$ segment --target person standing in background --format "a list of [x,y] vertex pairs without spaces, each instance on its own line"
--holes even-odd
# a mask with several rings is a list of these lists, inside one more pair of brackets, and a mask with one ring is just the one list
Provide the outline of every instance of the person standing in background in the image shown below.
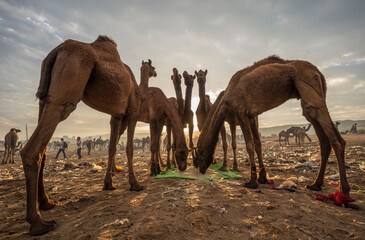
[[77,142],[76,143],[77,147],[77,151],[78,159],[81,159],[82,158],[81,153],[82,146],[81,148],[82,143],[80,137],[77,137]]
[[65,149],[66,147],[67,149],[67,143],[63,140],[65,139],[61,138],[61,142],[59,144],[59,150],[57,154],[55,159],[57,159],[59,154],[62,152],[64,156],[64,158],[66,158]]

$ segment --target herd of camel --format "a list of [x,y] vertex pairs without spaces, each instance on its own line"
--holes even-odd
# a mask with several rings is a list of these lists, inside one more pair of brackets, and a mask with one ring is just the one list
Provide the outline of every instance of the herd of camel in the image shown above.
[[[110,115],[110,129],[108,166],[104,182],[104,190],[116,189],[111,179],[115,168],[116,147],[121,135],[127,130],[127,140],[126,153],[128,162],[130,190],[139,191],[143,189],[136,179],[133,168],[133,137],[137,121],[149,122],[151,142],[151,175],[158,174],[161,170],[159,164],[159,147],[162,128],[166,125],[169,141],[168,150],[173,150],[172,158],[168,153],[167,166],[171,167],[173,160],[181,171],[186,170],[188,154],[192,154],[193,164],[204,174],[213,161],[219,133],[225,139],[224,121],[229,124],[232,136],[232,147],[234,151],[234,161],[233,170],[237,169],[236,154],[236,125],[240,127],[244,136],[250,164],[250,179],[244,186],[257,189],[259,183],[264,184],[268,182],[262,156],[262,150],[258,125],[258,115],[282,104],[292,98],[300,99],[304,117],[309,121],[314,128],[319,139],[321,152],[321,163],[317,178],[308,188],[319,192],[324,182],[324,175],[327,161],[332,148],[337,158],[340,178],[339,188],[345,195],[349,195],[350,188],[346,178],[344,155],[346,143],[331,120],[326,104],[326,80],[317,67],[306,61],[298,60],[284,60],[276,56],[270,56],[236,72],[232,77],[226,89],[220,93],[214,104],[205,93],[205,85],[208,71],[201,70],[192,75],[185,71],[182,77],[175,67],[171,77],[177,97],[167,99],[164,93],[158,87],[149,87],[149,78],[158,76],[150,60],[142,62],[139,86],[129,66],[122,62],[118,52],[116,43],[108,37],[99,36],[93,43],[86,43],[70,40],[65,41],[50,52],[42,63],[40,82],[36,95],[39,100],[39,108],[38,125],[21,153],[26,182],[27,202],[26,220],[31,224],[30,233],[36,235],[47,233],[56,226],[55,221],[47,221],[42,218],[39,209],[47,210],[56,206],[57,202],[50,200],[45,190],[43,175],[46,158],[46,148],[58,124],[69,116],[76,108],[77,104],[81,101],[92,108]],[[192,140],[193,124],[193,113],[191,109],[192,89],[196,77],[199,85],[200,102],[196,112],[200,134],[195,147]],[[183,128],[189,126],[189,144],[186,144]],[[185,101],[182,97],[181,84],[183,76],[186,87]],[[224,152],[224,161],[223,168],[227,168],[227,146],[223,144]],[[258,159],[258,169],[255,162],[255,151]]]

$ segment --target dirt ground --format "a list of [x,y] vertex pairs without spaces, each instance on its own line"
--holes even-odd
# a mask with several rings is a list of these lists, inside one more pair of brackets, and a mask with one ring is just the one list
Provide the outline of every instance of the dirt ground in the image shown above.
[[[190,239],[365,239],[365,192],[365,168],[361,169],[365,161],[365,135],[345,135],[346,145],[346,160],[348,179],[351,189],[351,196],[361,209],[354,210],[315,200],[316,192],[305,189],[305,185],[314,181],[319,165],[319,146],[314,135],[312,143],[306,143],[304,147],[297,147],[291,138],[292,146],[280,147],[276,138],[262,138],[264,159],[270,179],[274,181],[274,186],[278,186],[287,179],[292,180],[298,187],[295,192],[272,189],[273,185],[261,184],[257,190],[244,189],[243,185],[249,173],[248,169],[247,154],[242,144],[238,147],[239,167],[243,179],[194,180],[180,179],[154,179],[148,175],[149,153],[135,150],[134,166],[137,178],[145,188],[142,192],[129,192],[128,174],[122,173],[116,175],[113,179],[118,189],[113,191],[102,191],[104,174],[106,169],[107,151],[92,151],[91,156],[87,156],[84,150],[82,160],[77,160],[75,149],[67,149],[68,159],[53,159],[56,154],[55,150],[49,150],[45,173],[45,177],[47,192],[53,200],[59,201],[59,206],[51,210],[41,212],[45,219],[55,219],[59,227],[46,235],[35,237],[28,235],[29,225],[25,220],[26,206],[25,181],[20,158],[17,154],[15,164],[0,165],[0,239]],[[337,163],[332,153],[325,173],[327,177],[321,193],[327,195],[339,190],[336,184]],[[117,164],[127,171],[125,152],[118,149]],[[65,162],[71,162],[78,167],[64,170]],[[221,158],[222,154],[220,147],[216,157]],[[232,163],[232,155],[229,148],[230,167]],[[299,163],[311,163],[302,167]]]

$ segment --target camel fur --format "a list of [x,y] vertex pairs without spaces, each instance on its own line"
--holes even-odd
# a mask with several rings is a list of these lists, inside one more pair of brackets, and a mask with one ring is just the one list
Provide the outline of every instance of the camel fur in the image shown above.
[[[116,43],[106,36],[99,36],[93,43],[85,43],[73,40],[67,40],[52,50],[42,62],[40,83],[36,95],[39,99],[39,110],[38,125],[21,153],[26,182],[27,198],[27,208],[26,219],[31,225],[29,234],[36,235],[44,234],[56,227],[55,221],[46,221],[42,219],[39,209],[49,210],[58,204],[48,198],[45,188],[43,177],[43,171],[46,159],[46,148],[58,124],[69,116],[76,108],[77,104],[81,101],[92,108],[105,113],[111,115],[110,126],[110,142],[108,151],[110,164],[115,159],[116,147],[121,135],[128,126],[128,137],[126,150],[128,161],[130,190],[139,191],[143,189],[137,182],[133,169],[133,138],[138,115],[141,95],[133,74],[129,67],[121,61]],[[111,182],[111,174],[104,180]],[[112,171],[109,163],[108,172]]]
[[321,164],[319,172],[315,182],[311,185],[307,185],[307,188],[314,190],[320,190],[324,182],[324,177],[325,169],[332,147],[337,158],[340,178],[340,189],[345,195],[349,195],[350,188],[346,176],[346,172],[344,158],[345,142],[333,123],[329,114],[326,104],[326,84],[325,79],[321,72],[313,65],[307,61],[297,60],[281,60],[281,63],[266,64],[272,57],[260,61],[234,74],[229,83],[223,98],[214,113],[208,116],[211,118],[210,123],[205,125],[197,144],[197,159],[201,173],[205,173],[212,160],[212,156],[218,139],[218,135],[227,114],[231,114],[236,115],[244,135],[246,145],[246,149],[249,154],[250,166],[250,179],[244,186],[254,188],[258,187],[257,180],[260,182],[266,178],[266,171],[263,162],[259,160],[259,179],[257,179],[257,171],[254,159],[254,151],[253,132],[258,131],[253,128],[251,124],[254,118],[260,114],[281,105],[289,99],[294,98],[300,99],[304,117],[314,126],[316,132],[320,143],[321,153]]

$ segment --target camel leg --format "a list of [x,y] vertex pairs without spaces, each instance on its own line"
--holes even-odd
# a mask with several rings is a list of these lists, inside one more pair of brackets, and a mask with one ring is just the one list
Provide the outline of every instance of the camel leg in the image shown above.
[[[157,174],[159,174],[161,172],[160,163],[161,158],[160,153],[160,143],[161,137],[163,126],[164,125],[159,122],[157,124],[156,134],[157,132],[156,138],[157,146],[157,150],[156,154],[157,160],[156,165],[157,163],[156,167],[157,165],[156,171],[157,169]],[[161,161],[161,165],[162,167],[162,163]]]
[[7,146],[5,146],[4,158],[3,159],[2,164],[6,164],[7,163],[9,150]]
[[55,221],[47,222],[42,220],[37,204],[39,194],[38,193],[39,184],[44,192],[44,185],[38,181],[43,180],[43,176],[40,177],[42,163],[43,159],[42,155],[45,151],[46,147],[54,132],[59,122],[67,118],[72,111],[76,108],[77,103],[73,103],[61,104],[56,104],[50,103],[46,105],[43,111],[42,116],[35,130],[30,139],[22,151],[21,154],[26,181],[27,197],[27,210],[26,219],[31,225],[30,234],[34,235],[38,235],[46,233],[53,229],[55,226]]
[[244,186],[250,188],[254,189],[258,187],[256,169],[256,165],[254,159],[254,147],[251,129],[250,128],[250,123],[247,117],[248,116],[242,115],[238,118],[240,126],[244,135],[246,145],[246,149],[249,155],[250,165],[250,180],[244,184]]
[[[321,161],[321,169],[314,184],[312,185],[315,190],[317,188],[324,183],[323,182],[324,172],[328,158],[329,154],[327,153],[328,149],[328,143],[323,135],[324,135],[328,138],[329,142],[333,149],[337,159],[340,178],[340,184],[339,188],[345,195],[349,195],[350,188],[347,181],[345,165],[345,159],[344,154],[346,142],[341,136],[331,120],[330,116],[323,98],[319,99],[313,96],[319,96],[311,92],[309,96],[302,94],[302,102],[303,114],[307,119],[312,121],[311,123],[317,125],[316,132],[321,131],[320,128],[322,128],[324,133],[318,135],[320,141],[321,151],[323,148],[325,152],[322,156]],[[319,129],[318,124],[320,127]]]
[[227,156],[227,139],[226,130],[224,126],[225,125],[223,125],[220,132],[221,133],[222,143],[223,150],[224,154],[223,164],[221,168],[218,170],[223,171],[228,171]]
[[104,182],[103,190],[115,190],[116,188],[112,181],[112,176],[116,166],[115,162],[116,146],[119,141],[120,137],[120,130],[122,123],[122,118],[117,118],[112,116],[110,120],[110,143],[108,149],[108,165]]
[[48,210],[53,208],[58,205],[58,202],[49,199],[49,198],[45,190],[44,177],[44,173],[43,175],[46,158],[46,149],[43,154],[43,155],[40,168],[38,184],[38,197],[39,209],[42,210]]
[[139,185],[135,176],[133,168],[133,141],[136,123],[137,123],[137,114],[139,113],[133,112],[131,116],[128,119],[127,140],[127,145],[126,149],[128,162],[129,178],[130,188],[131,191],[139,191],[143,190],[143,187]]
[[166,148],[167,152],[167,169],[171,169],[172,167],[172,165],[170,159],[171,143],[171,126],[169,123],[166,125],[167,139],[167,144]]
[[250,118],[250,123],[255,149],[256,154],[258,159],[259,167],[259,175],[258,182],[262,184],[266,184],[268,182],[267,177],[266,170],[263,162],[262,151],[262,147],[260,137],[258,122],[258,118],[256,117],[254,118]]
[[151,159],[150,176],[156,176],[157,174],[157,167],[156,162],[158,161],[158,157],[156,160],[156,152],[158,151],[157,146],[157,141],[156,137],[157,133],[156,134],[157,129],[157,125],[156,121],[151,119],[150,122],[150,128],[151,146],[150,150],[151,152]]
[[193,162],[194,166],[195,166],[199,165],[196,163],[196,159],[194,150],[193,135],[194,127],[193,118],[191,117],[189,121],[188,127],[189,129],[189,149],[191,152],[193,158]]
[[231,134],[232,140],[231,144],[233,153],[233,157],[234,159],[232,171],[237,172],[239,171],[238,166],[238,164],[236,154],[236,124],[235,122],[231,122],[230,124],[229,122]]

